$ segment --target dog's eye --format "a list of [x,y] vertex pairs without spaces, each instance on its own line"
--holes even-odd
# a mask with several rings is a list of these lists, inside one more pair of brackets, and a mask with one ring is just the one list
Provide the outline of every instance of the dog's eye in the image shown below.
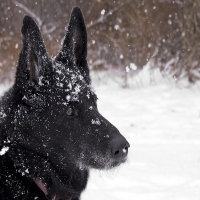
[[66,114],[69,116],[74,116],[75,114],[75,110],[73,106],[68,106],[67,109]]

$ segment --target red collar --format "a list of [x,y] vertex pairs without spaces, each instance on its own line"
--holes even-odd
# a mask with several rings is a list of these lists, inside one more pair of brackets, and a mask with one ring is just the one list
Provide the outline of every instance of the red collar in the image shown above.
[[[45,195],[46,196],[48,196],[48,191],[45,184],[40,180],[42,179],[37,178],[33,178],[33,180],[36,184],[42,191]],[[55,194],[54,198],[53,196],[51,200],[60,200],[61,196],[60,198],[59,196]],[[67,198],[69,199],[65,199],[67,200],[71,200],[71,198]]]

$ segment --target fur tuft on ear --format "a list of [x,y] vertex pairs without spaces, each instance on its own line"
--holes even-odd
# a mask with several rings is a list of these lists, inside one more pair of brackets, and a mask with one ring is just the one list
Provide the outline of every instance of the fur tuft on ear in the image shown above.
[[33,34],[37,32],[37,34],[40,34],[39,28],[38,27],[34,20],[29,16],[25,16],[23,20],[23,25],[21,31],[23,35],[23,36],[27,36],[31,31]]
[[89,71],[86,58],[87,58],[87,33],[85,24],[83,16],[81,11],[79,7],[75,7],[72,11],[68,27],[68,30],[66,34],[62,48],[59,54],[57,55],[56,60],[61,62],[69,66],[74,65],[78,67],[88,83],[89,84],[90,82]]

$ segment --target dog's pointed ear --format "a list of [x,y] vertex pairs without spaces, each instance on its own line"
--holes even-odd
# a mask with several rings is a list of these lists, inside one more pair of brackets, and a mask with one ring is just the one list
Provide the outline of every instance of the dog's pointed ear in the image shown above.
[[79,7],[75,7],[72,11],[68,27],[68,30],[65,37],[62,48],[58,55],[57,54],[56,60],[61,62],[69,66],[70,65],[76,65],[81,71],[81,72],[88,84],[90,83],[89,70],[87,62],[87,33],[85,24],[83,16],[81,11]]
[[24,17],[22,29],[21,31],[23,35],[23,48],[21,52],[19,61],[19,65],[17,70],[16,79],[21,79],[21,81],[28,81],[32,84],[38,84],[40,80],[39,80],[42,75],[44,74],[45,68],[46,67],[49,60],[48,56],[43,40],[39,29],[37,25],[31,17],[27,16],[25,17]]

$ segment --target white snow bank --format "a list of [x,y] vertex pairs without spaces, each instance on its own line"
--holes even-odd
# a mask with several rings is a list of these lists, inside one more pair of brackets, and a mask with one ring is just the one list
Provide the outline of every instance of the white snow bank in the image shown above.
[[10,88],[12,84],[0,84],[0,97]]
[[[114,171],[92,171],[87,188],[83,195],[82,200],[108,200],[112,199],[119,200],[193,200],[200,200],[200,90],[196,87],[187,88],[179,87],[162,80],[157,82],[153,85],[149,84],[143,84],[143,87],[137,87],[130,89],[123,89],[113,83],[109,85],[103,84],[96,84],[95,88],[99,99],[98,104],[99,110],[109,121],[113,123],[128,140],[131,146],[129,152],[129,161]],[[145,79],[141,79],[144,83]]]
[[[185,88],[180,85],[176,86],[172,79],[163,79],[159,72],[154,71],[155,79],[151,79],[148,69],[145,70],[133,79],[131,88],[123,89],[114,81],[109,81],[101,80],[101,85],[96,78],[94,84],[99,99],[98,104],[99,111],[112,123],[113,123],[128,140],[131,146],[129,152],[129,158],[128,162],[115,170],[107,171],[92,171],[90,177],[87,189],[83,194],[82,200],[143,200],[200,200],[200,90],[197,84],[195,87]],[[5,87],[0,86],[0,93],[5,92]],[[152,85],[150,80],[155,81]]]

